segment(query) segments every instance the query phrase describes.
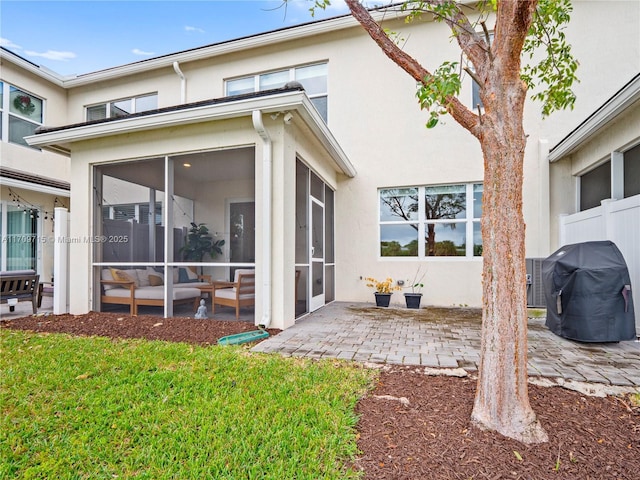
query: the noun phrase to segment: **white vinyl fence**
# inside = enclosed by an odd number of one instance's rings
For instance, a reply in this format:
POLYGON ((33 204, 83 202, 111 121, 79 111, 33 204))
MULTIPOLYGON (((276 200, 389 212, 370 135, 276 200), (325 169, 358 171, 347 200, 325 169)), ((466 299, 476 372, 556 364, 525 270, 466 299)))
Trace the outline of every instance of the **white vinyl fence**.
POLYGON ((636 331, 640 335, 640 194, 620 200, 603 200, 601 206, 570 215, 561 215, 560 220, 560 244, 565 245, 588 241, 609 240, 615 243, 623 255, 630 273, 635 311, 636 331))

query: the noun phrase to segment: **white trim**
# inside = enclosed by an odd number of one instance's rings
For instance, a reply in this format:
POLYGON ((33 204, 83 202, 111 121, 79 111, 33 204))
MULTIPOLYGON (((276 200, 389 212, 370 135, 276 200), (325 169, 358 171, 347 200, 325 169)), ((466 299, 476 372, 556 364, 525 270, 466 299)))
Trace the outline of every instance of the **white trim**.
POLYGON ((50 149, 62 149, 71 152, 70 144, 74 142, 98 138, 106 136, 150 130, 209 121, 223 120, 247 116, 251 116, 253 111, 259 110, 266 114, 287 111, 296 111, 324 147, 343 173, 349 177, 355 177, 356 170, 319 114, 306 94, 300 91, 289 91, 283 93, 188 108, 184 108, 130 118, 130 117, 94 124, 85 124, 60 130, 33 135, 24 138, 30 145, 50 149))
POLYGON ((620 91, 597 110, 592 116, 588 118, 571 133, 552 148, 548 158, 550 163, 555 162, 577 150, 626 109, 633 105, 636 102, 640 101, 640 75, 638 75, 620 91))
POLYGON ((0 176, 0 182, 3 186, 19 188, 36 192, 53 195, 59 196, 70 197, 70 191, 68 190, 58 188, 14 179, 0 176))

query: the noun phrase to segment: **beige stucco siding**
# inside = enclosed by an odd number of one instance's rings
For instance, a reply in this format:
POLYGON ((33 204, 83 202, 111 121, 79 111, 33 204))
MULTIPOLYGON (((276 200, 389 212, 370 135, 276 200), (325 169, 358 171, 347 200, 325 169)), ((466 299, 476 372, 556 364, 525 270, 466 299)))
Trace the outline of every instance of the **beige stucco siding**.
MULTIPOLYGON (((66 91, 41 77, 23 69, 3 58, 0 64, 0 80, 19 88, 32 95, 44 100, 43 113, 43 121, 45 125, 64 125, 67 120, 67 96, 66 91)), ((0 144, 0 158, 3 167, 14 169, 57 180, 69 182, 69 160, 67 156, 61 155, 7 142, 3 140, 0 144)))

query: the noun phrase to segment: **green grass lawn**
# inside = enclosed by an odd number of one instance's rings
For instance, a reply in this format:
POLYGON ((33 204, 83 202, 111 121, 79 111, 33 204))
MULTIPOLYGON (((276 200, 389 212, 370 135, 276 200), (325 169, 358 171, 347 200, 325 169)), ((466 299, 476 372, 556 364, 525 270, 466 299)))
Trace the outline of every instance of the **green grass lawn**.
POLYGON ((0 360, 0 478, 93 479, 107 478, 172 479, 284 479, 357 478, 360 474, 348 466, 357 452, 354 407, 358 399, 373 384, 374 372, 336 361, 311 361, 250 353, 243 347, 205 347, 138 340, 114 341, 103 338, 75 338, 64 335, 44 335, 2 330, 0 360))

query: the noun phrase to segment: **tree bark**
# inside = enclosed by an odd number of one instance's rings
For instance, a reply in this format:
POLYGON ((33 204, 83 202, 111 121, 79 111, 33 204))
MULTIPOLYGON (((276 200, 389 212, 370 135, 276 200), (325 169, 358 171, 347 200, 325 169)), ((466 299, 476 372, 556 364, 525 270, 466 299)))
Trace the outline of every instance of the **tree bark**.
MULTIPOLYGON (((495 431, 525 443, 540 443, 548 439, 529 403, 527 379, 527 326, 525 269, 525 226, 522 211, 523 166, 526 138, 523 127, 523 113, 527 88, 520 78, 520 57, 523 44, 535 13, 538 0, 504 0, 498 2, 494 44, 490 46, 468 28, 469 22, 460 10, 455 10, 447 21, 452 29, 460 47, 473 64, 481 86, 481 97, 485 110, 482 116, 476 116, 455 98, 448 99, 447 109, 454 119, 480 140, 484 158, 484 181, 482 226, 483 248, 483 318, 479 375, 472 416, 472 420, 477 426, 495 431)), ((393 43, 358 0, 345 0, 353 15, 389 58, 417 80, 423 81, 430 73, 393 43)), ((446 0, 433 0, 432 4, 441 4, 446 0)))
POLYGON ((525 246, 525 226, 522 210, 523 165, 526 140, 522 125, 522 113, 526 90, 519 78, 507 82, 499 70, 491 75, 501 75, 500 81, 494 79, 488 82, 485 94, 488 100, 483 118, 483 131, 480 140, 485 162, 484 177, 482 230, 483 246, 483 314, 479 375, 472 417, 473 422, 480 427, 490 429, 525 443, 540 443, 548 439, 529 403, 527 379, 527 330, 525 246))

